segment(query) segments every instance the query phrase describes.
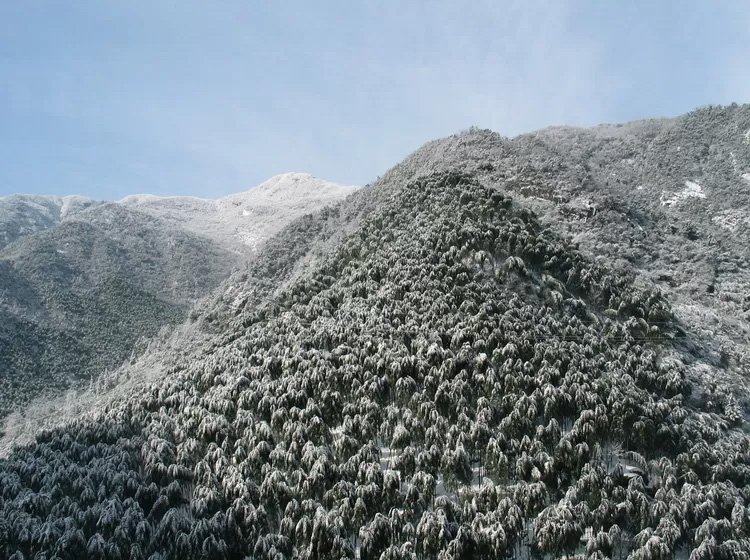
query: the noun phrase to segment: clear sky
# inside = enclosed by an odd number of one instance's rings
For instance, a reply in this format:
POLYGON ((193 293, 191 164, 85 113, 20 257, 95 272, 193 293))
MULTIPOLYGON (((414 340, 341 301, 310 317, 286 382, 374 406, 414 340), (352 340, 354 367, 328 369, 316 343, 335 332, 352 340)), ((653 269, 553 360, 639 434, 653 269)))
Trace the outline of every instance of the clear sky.
POLYGON ((425 142, 475 125, 511 136, 553 124, 587 125, 680 114, 702 105, 750 102, 750 1, 509 1, 435 1, 71 0, 0 1, 0 196, 11 193, 78 194, 110 199, 141 192, 214 196, 245 190, 280 172, 301 171, 343 184, 366 184, 425 142))

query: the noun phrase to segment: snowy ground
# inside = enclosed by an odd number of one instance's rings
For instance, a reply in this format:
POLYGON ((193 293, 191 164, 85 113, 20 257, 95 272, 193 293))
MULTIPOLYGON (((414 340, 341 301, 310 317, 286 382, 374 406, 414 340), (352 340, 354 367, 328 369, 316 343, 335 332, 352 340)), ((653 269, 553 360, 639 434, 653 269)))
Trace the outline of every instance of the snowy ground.
POLYGON ((706 194, 701 185, 693 181, 687 180, 683 189, 677 192, 670 193, 666 191, 662 193, 660 200, 662 206, 673 206, 691 198, 702 199, 706 199, 706 194))
POLYGON ((742 228, 750 227, 750 212, 745 210, 737 209, 735 210, 728 210, 718 213, 711 218, 713 222, 723 228, 733 231, 737 231, 742 228))

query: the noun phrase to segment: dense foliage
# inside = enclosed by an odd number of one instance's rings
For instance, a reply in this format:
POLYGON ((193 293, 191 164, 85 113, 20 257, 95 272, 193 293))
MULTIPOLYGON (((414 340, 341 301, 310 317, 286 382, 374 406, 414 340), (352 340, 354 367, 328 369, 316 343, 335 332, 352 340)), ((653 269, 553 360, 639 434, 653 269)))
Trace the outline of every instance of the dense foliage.
POLYGON ((75 197, 16 195, 0 198, 0 423, 9 409, 24 410, 36 396, 35 409, 51 395, 69 387, 80 391, 93 376, 99 381, 111 377, 127 360, 131 363, 157 338, 161 339, 174 323, 182 323, 197 300, 208 296, 267 239, 297 217, 344 197, 358 188, 331 184, 309 175, 294 173, 275 176, 258 187, 219 199, 133 195, 115 203, 75 197))
POLYGON ((39 435, 36 442, 0 462, 0 555, 11 558, 256 558, 360 558, 364 560, 558 557, 569 553, 591 558, 669 558, 686 551, 695 559, 743 558, 750 554, 750 439, 735 427, 743 420, 732 397, 712 394, 696 399, 675 341, 676 322, 662 294, 588 258, 539 223, 533 214, 470 176, 447 172, 406 183, 391 181, 354 195, 340 208, 301 220, 285 231, 263 258, 272 259, 278 249, 308 239, 288 261, 257 261, 246 277, 248 298, 234 285, 229 309, 215 310, 211 318, 220 332, 202 359, 176 364, 164 380, 88 419, 39 435), (251 286, 262 270, 288 282, 276 289, 251 286), (314 259, 300 259, 320 236, 323 249, 314 259), (346 234, 332 235, 325 224, 344 220, 346 234))
POLYGON ((7 196, 0 197, 0 250, 9 244, 21 238, 59 225, 63 220, 71 218, 88 208, 93 207, 102 203, 80 196, 68 196, 62 197, 39 195, 15 194, 7 196))
POLYGON ((185 319, 193 302, 213 289, 228 276, 235 261, 226 250, 194 235, 169 228, 144 214, 112 204, 100 204, 54 227, 20 238, 0 250, 0 386, 0 416, 41 394, 66 388, 105 370, 115 368, 130 356, 140 339, 156 335, 163 326, 177 323, 185 319))
MULTIPOLYGON (((673 119, 655 119, 587 128, 552 127, 510 139, 491 131, 474 129, 428 143, 385 175, 405 181, 440 170, 458 169, 475 174, 489 185, 501 185, 538 214, 545 225, 571 237, 588 253, 657 284, 691 331, 704 333, 702 344, 693 354, 708 361, 710 372, 688 371, 688 375, 706 383, 720 381, 735 387, 743 386, 750 363, 750 152, 750 104, 723 107, 705 107, 673 119), (688 183, 701 188, 695 195, 682 197, 688 183)), ((737 396, 750 411, 750 392, 741 391, 737 396)))

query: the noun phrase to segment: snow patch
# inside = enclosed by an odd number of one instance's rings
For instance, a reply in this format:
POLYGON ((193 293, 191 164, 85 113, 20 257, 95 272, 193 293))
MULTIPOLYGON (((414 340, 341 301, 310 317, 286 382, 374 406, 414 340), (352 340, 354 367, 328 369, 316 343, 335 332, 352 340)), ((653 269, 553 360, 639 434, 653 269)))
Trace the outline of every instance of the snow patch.
POLYGON ((681 191, 670 193, 663 191, 660 200, 662 206, 672 206, 691 198, 705 199, 706 195, 701 185, 694 181, 686 180, 685 182, 685 186, 681 191))
POLYGON ((384 447, 386 446, 380 448, 380 467, 382 471, 393 470, 393 466, 399 455, 390 449, 390 447, 384 447))
POLYGON ((696 182, 691 181, 687 180, 689 181, 685 181, 685 189, 682 191, 687 193, 686 196, 690 196, 702 198, 706 196, 701 186, 696 182))
POLYGON ((257 232, 253 232, 248 230, 238 230, 236 233, 236 237, 241 243, 241 244, 254 250, 267 238, 265 235, 261 235, 257 232))
POLYGON ((742 179, 745 181, 750 183, 750 173, 745 173, 741 175, 741 179, 742 179))
POLYGON ((748 129, 745 133, 743 137, 743 144, 748 145, 750 145, 750 129, 748 129))
POLYGON ((714 216, 712 220, 716 225, 733 232, 738 230, 738 229, 750 227, 750 212, 742 210, 726 210, 714 216))
POLYGON ((146 204, 163 201, 163 200, 189 198, 198 198, 196 197, 185 197, 181 196, 169 197, 163 197, 158 195, 148 194, 132 194, 134 195, 129 195, 117 201, 121 204, 129 205, 137 205, 146 204))

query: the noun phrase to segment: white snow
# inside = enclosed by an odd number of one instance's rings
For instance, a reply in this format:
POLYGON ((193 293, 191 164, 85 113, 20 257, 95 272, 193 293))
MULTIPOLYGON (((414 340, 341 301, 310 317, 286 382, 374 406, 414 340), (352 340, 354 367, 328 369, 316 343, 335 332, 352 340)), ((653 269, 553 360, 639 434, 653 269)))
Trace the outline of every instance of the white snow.
POLYGON ((271 178, 255 188, 219 199, 209 199, 183 196, 179 197, 162 197, 151 195, 132 195, 122 199, 119 203, 168 221, 177 226, 232 246, 239 251, 253 250, 263 241, 273 235, 292 220, 304 214, 317 210, 326 205, 346 197, 360 187, 337 185, 305 173, 285 173, 271 178))
POLYGON ((393 470, 394 463, 398 456, 398 454, 394 452, 388 447, 380 447, 380 467, 382 471, 393 470))
POLYGON ((745 173, 741 175, 741 179, 742 179, 750 183, 750 173, 745 173))
POLYGON ((135 194, 133 195, 129 195, 119 200, 119 204, 146 204, 150 202, 158 201, 168 197, 161 197, 157 195, 147 194, 135 194))
POLYGON ((682 191, 687 194, 685 196, 704 198, 706 196, 702 188, 698 183, 689 180, 685 182, 685 189, 682 191))
POLYGON ((743 143, 746 145, 750 145, 750 129, 748 129, 745 133, 743 137, 743 143))
POLYGON ((435 497, 448 496, 450 497, 450 494, 445 487, 444 482, 444 478, 442 474, 439 474, 436 483, 435 493, 435 497))
POLYGON ((712 221, 717 225, 725 229, 732 231, 736 231, 741 228, 750 227, 750 212, 742 210, 726 210, 712 217, 712 221))
POLYGON ((663 206, 672 206, 682 202, 690 198, 704 199, 706 198, 706 194, 700 184, 694 181, 686 180, 684 184, 686 185, 681 191, 670 193, 664 190, 659 200, 663 206))

